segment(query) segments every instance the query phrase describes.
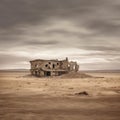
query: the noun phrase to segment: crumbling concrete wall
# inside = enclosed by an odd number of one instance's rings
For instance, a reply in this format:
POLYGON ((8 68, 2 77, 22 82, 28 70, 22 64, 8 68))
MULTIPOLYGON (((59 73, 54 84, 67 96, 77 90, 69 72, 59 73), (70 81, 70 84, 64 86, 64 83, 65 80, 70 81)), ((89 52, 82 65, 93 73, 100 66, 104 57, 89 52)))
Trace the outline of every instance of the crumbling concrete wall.
POLYGON ((74 71, 77 72, 79 68, 79 64, 78 66, 77 63, 72 61, 70 62, 69 63, 68 58, 65 58, 67 59, 61 61, 57 60, 36 60, 30 61, 31 65, 31 74, 37 76, 54 76, 59 75, 70 72, 70 71, 74 71))
POLYGON ((79 69, 79 64, 78 66, 77 62, 75 62, 71 61, 70 63, 69 61, 69 70, 71 71, 75 71, 76 73, 79 69))

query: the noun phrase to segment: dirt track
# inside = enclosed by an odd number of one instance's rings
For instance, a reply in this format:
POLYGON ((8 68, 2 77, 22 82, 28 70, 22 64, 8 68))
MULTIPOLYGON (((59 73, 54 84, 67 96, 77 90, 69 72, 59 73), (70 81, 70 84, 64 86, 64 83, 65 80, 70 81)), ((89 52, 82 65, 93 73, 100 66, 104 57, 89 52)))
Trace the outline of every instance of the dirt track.
MULTIPOLYGON (((119 74, 114 74, 109 77, 109 73, 107 77, 103 78, 87 78, 67 79, 45 78, 37 78, 26 75, 29 73, 25 72, 20 72, 22 73, 14 72, 0 72, 0 120, 55 120, 108 120, 119 120, 120 118, 120 78, 119 74), (90 95, 77 95, 74 93, 78 93, 83 91, 85 91, 90 95)), ((104 73, 103 76, 105 76, 104 73)))

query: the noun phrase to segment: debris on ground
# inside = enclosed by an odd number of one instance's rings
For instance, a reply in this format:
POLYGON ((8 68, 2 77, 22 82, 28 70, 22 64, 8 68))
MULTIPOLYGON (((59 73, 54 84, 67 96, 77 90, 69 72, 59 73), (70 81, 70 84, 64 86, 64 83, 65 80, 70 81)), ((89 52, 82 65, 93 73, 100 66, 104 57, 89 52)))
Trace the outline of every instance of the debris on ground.
POLYGON ((89 95, 86 91, 82 91, 84 92, 75 93, 75 95, 81 95, 82 97, 82 95, 86 96, 89 95))

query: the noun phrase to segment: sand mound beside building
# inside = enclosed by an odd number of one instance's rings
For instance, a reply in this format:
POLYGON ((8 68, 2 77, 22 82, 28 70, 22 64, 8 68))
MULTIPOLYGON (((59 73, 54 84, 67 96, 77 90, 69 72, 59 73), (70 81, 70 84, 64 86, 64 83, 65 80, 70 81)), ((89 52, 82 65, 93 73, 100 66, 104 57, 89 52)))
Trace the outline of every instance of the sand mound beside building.
MULTIPOLYGON (((87 74, 82 72, 73 72, 75 71, 71 72, 58 76, 47 76, 50 78, 55 78, 53 77, 58 78, 67 78, 65 79, 69 78, 67 79, 72 78, 92 78, 93 76, 87 74)), ((26 75, 21 77, 31 78, 31 77, 35 78, 36 76, 33 76, 29 74, 26 75)), ((37 76, 39 78, 46 78, 44 77, 43 77, 37 76)), ((20 76, 19 75, 19 77, 20 77, 20 76)))
POLYGON ((80 72, 69 72, 69 73, 59 76, 61 78, 91 78, 93 76, 80 72))

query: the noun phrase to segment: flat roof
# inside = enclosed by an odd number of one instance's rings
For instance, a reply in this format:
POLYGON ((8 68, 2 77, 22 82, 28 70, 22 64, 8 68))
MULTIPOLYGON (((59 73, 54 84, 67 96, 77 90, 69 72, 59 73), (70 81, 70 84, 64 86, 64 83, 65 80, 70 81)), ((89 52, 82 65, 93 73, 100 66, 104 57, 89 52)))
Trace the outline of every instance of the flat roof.
POLYGON ((64 60, 52 59, 47 59, 49 60, 43 59, 34 59, 36 60, 31 60, 30 62, 43 61, 57 61, 55 62, 66 61, 64 60))
POLYGON ((67 72, 67 70, 60 69, 54 70, 56 69, 50 70, 52 69, 42 69, 43 71, 56 72, 67 72))

